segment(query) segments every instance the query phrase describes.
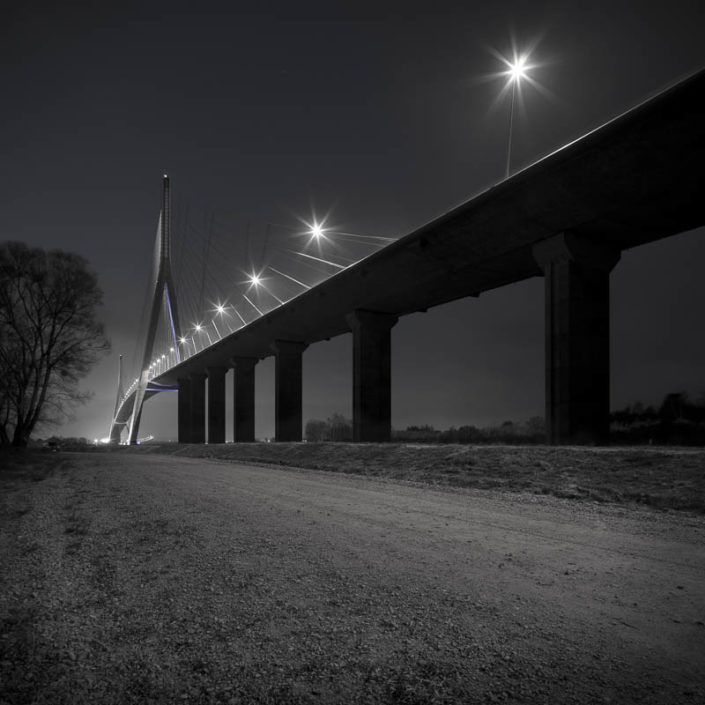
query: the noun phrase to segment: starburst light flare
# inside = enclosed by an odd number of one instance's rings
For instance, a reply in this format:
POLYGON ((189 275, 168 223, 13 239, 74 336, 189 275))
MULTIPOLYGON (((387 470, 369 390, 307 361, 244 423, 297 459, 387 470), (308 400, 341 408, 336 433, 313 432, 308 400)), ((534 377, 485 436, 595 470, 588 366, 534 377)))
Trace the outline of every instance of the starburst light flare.
MULTIPOLYGON (((312 214, 310 221, 298 216, 299 221, 307 228, 303 234, 309 237, 308 244, 315 242, 319 244, 328 240, 327 234, 330 230, 330 228, 326 227, 326 222, 330 214, 326 214, 321 220, 317 215, 312 214)), ((300 230, 298 234, 302 234, 300 230)))
POLYGON ((509 69, 506 73, 506 75, 510 76, 510 80, 518 83, 523 78, 527 77, 527 69, 530 68, 526 66, 527 56, 522 56, 515 58, 514 62, 509 64, 509 69))

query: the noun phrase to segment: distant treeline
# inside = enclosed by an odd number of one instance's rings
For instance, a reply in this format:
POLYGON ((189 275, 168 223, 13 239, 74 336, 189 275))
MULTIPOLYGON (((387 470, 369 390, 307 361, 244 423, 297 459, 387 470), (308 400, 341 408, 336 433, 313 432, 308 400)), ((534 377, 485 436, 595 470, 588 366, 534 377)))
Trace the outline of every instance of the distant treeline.
POLYGON ((544 443, 546 435, 544 418, 540 417, 534 417, 523 423, 518 423, 507 420, 500 425, 479 428, 472 425, 465 425, 444 430, 438 430, 429 425, 417 426, 410 426, 403 430, 393 430, 392 439, 399 442, 461 443, 496 443, 519 444, 537 444, 544 443))
MULTIPOLYGON (((468 425, 459 427, 452 427, 446 430, 438 430, 429 425, 410 426, 403 430, 392 430, 392 441, 407 443, 512 443, 520 444, 539 443, 545 442, 545 426, 543 418, 535 417, 520 425, 509 420, 499 426, 482 428, 468 425)), ((309 442, 323 442, 327 441, 348 442, 352 441, 352 421, 339 414, 334 414, 325 421, 313 419, 307 422, 304 437, 309 442)))
POLYGON ((335 413, 325 421, 314 419, 310 420, 306 423, 304 437, 309 442, 352 442, 352 421, 344 417, 341 414, 335 413))
POLYGON ((705 394, 699 400, 693 402, 685 392, 667 394, 659 407, 645 406, 639 401, 611 414, 611 439, 617 443, 647 443, 675 445, 705 445, 705 394))
MULTIPOLYGON (((610 434, 612 442, 622 444, 705 445, 705 395, 698 401, 692 401, 685 392, 667 394, 659 406, 646 406, 638 402, 610 414, 610 434)), ((506 421, 500 425, 479 428, 470 424, 439 431, 430 425, 410 426, 403 430, 397 429, 392 431, 392 441, 406 443, 470 443, 542 444, 547 439, 544 419, 538 416, 521 423, 506 421)), ((306 423, 304 438, 310 442, 323 442, 328 441, 347 442, 352 441, 352 421, 337 413, 324 421, 312 419, 306 423)))
POLYGON ((85 437, 64 437, 54 435, 44 440, 37 439, 30 442, 30 446, 35 447, 41 447, 53 449, 70 450, 74 448, 83 449, 90 445, 95 445, 85 437))

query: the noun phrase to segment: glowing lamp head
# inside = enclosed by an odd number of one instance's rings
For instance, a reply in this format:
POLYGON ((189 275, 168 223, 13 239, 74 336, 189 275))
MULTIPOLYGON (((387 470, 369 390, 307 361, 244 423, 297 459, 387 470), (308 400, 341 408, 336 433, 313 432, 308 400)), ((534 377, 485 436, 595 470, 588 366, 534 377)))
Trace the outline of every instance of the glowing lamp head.
POLYGON ((186 343, 186 339, 185 337, 181 337, 179 340, 179 343, 184 344, 186 343))
POLYGON ((519 82, 521 79, 526 77, 527 66, 526 65, 526 57, 518 57, 514 62, 510 64, 509 70, 507 73, 510 77, 511 81, 519 82))
POLYGON ((258 286, 261 284, 261 280, 260 276, 256 274, 252 274, 250 277, 250 281, 251 285, 258 286))
POLYGON ((222 315, 225 311, 225 307, 221 304, 220 304, 216 306, 216 311, 220 314, 222 315))
POLYGON ((315 239, 319 239, 324 235, 324 230, 320 224, 314 222, 312 227, 310 233, 315 239))
POLYGON ((195 327, 196 332, 200 332, 202 330, 202 326, 200 324, 196 324, 195 327))

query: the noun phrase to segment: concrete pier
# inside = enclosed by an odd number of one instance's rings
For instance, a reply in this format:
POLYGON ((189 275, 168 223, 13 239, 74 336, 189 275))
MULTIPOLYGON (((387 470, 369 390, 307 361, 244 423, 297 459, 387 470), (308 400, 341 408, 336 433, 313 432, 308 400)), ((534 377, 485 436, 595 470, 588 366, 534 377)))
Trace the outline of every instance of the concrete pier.
POLYGON ((205 443, 206 439, 206 420, 205 397, 205 388, 206 374, 198 372, 190 374, 191 384, 191 392, 190 396, 191 400, 190 417, 190 443, 205 443))
POLYGON ((609 276, 620 257, 619 252, 594 243, 568 231, 533 246, 534 257, 544 272, 546 297, 545 340, 546 362, 546 409, 547 441, 552 444, 593 443, 607 443, 609 438, 610 371, 609 304, 609 276))
POLYGON ((231 360, 234 370, 234 379, 233 386, 234 396, 233 437, 234 442, 254 442, 255 438, 255 366, 258 362, 258 358, 236 357, 231 360))
POLYGON ((177 421, 178 429, 178 443, 191 443, 191 381, 189 377, 183 377, 178 379, 177 421))
POLYGON ((208 427, 208 443, 225 443, 225 428, 226 416, 225 393, 225 376, 227 372, 227 367, 207 367, 207 380, 208 398, 207 405, 208 427))
POLYGON ((353 335, 353 440, 360 442, 381 442, 391 440, 391 330, 398 320, 398 316, 362 310, 357 310, 347 316, 347 321, 353 335))
POLYGON ((275 441, 297 442, 302 440, 302 355, 308 344, 296 341, 277 340, 271 346, 275 354, 275 441))

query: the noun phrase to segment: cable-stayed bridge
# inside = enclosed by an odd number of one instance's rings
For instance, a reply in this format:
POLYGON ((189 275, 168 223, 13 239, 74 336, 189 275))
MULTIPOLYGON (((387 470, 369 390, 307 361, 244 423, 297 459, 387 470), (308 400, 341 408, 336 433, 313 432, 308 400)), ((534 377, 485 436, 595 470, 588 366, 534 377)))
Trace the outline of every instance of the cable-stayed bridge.
MULTIPOLYGON (((260 359, 275 355, 275 439, 296 442, 302 436, 302 356, 308 345, 351 331, 353 343, 353 431, 355 441, 388 441, 391 431, 391 334, 398 317, 536 276, 543 276, 546 283, 546 415, 549 443, 606 442, 609 428, 609 279, 622 251, 705 225, 702 172, 705 161, 705 71, 700 71, 402 238, 392 241, 330 231, 317 222, 309 223, 298 248, 278 248, 286 261, 272 260, 243 279, 243 291, 204 303, 207 269, 184 296, 172 271, 170 182, 165 178, 146 325, 139 373, 125 391, 121 380, 109 438, 117 443, 126 429, 129 442, 136 442, 143 402, 161 390, 178 390, 178 441, 220 443, 225 441, 225 373, 234 368, 234 441, 254 441, 254 367, 260 359), (197 306, 187 330, 180 311, 197 306)), ((204 250, 215 241, 208 236, 204 250)))

